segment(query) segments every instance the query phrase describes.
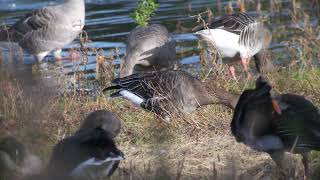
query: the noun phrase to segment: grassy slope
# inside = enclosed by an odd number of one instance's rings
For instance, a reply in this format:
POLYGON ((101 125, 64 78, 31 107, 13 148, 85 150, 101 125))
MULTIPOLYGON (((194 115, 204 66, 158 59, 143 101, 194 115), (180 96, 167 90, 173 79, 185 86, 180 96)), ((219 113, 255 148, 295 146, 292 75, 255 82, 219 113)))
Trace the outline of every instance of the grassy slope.
MULTIPOLYGON (((120 169, 114 178, 127 178, 131 176, 138 179, 156 177, 160 179, 166 177, 177 178, 208 178, 234 176, 263 178, 278 177, 278 173, 275 165, 265 153, 255 152, 242 144, 238 144, 230 134, 229 125, 232 115, 231 110, 219 105, 212 105, 202 108, 187 116, 174 118, 171 124, 165 124, 151 113, 140 110, 124 100, 116 99, 109 101, 102 95, 95 100, 85 97, 74 96, 53 98, 48 96, 48 99, 39 97, 42 93, 35 93, 31 96, 24 96, 23 90, 19 88, 19 83, 3 73, 0 79, 0 101, 4 102, 0 108, 2 115, 0 123, 5 130, 0 132, 2 134, 10 134, 15 135, 24 140, 32 151, 47 159, 54 144, 60 139, 74 131, 86 114, 97 109, 106 109, 116 112, 123 121, 123 127, 121 135, 117 139, 119 147, 125 152, 126 159, 121 165, 120 169)), ((299 74, 295 69, 283 69, 266 75, 276 91, 283 93, 289 92, 304 95, 316 105, 320 105, 320 70, 315 68, 311 68, 299 74)), ((248 84, 244 82, 237 84, 222 77, 208 83, 213 83, 235 92, 239 92, 244 88, 252 86, 252 82, 248 84)), ((296 163, 296 158, 288 160, 292 174, 297 170, 300 178, 303 170, 301 163, 296 163)), ((312 157, 314 164, 319 159, 316 153, 312 153, 312 157)))

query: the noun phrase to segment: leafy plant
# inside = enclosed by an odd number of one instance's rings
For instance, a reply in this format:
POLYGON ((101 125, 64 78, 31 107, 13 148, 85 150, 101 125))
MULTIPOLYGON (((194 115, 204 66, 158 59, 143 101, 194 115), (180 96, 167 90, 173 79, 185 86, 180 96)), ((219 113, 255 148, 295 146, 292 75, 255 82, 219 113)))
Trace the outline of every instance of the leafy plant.
POLYGON ((151 17, 152 16, 156 13, 155 12, 159 5, 157 2, 157 0, 139 0, 137 6, 136 10, 134 12, 131 16, 134 20, 135 18, 136 23, 141 26, 146 26, 151 17))

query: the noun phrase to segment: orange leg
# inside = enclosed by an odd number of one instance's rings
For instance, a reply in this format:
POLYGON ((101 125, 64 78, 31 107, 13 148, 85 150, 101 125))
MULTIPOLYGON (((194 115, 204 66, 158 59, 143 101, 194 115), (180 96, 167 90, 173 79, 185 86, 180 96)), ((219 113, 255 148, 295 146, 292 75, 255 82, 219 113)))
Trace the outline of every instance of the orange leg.
POLYGON ((234 66, 230 66, 229 68, 229 72, 233 79, 236 80, 237 80, 234 66))
POLYGON ((241 61, 241 63, 245 72, 247 76, 247 79, 252 79, 252 76, 250 72, 249 73, 249 68, 250 58, 242 58, 241 61))

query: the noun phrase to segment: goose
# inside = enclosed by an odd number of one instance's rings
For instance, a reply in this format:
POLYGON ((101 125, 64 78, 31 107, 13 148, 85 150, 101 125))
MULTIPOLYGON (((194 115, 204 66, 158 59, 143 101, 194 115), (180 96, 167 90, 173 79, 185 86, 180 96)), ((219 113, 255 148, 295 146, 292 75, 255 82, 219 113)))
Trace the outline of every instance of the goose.
POLYGON ((132 74, 137 72, 152 71, 166 69, 173 69, 176 62, 176 56, 175 41, 170 36, 167 29, 163 26, 158 24, 153 24, 145 26, 139 26, 132 30, 129 35, 127 39, 126 54, 122 61, 120 73, 120 77, 124 77, 132 74))
POLYGON ((114 79, 112 82, 114 85, 106 88, 102 91, 117 90, 109 96, 113 98, 121 96, 146 110, 151 111, 160 116, 164 120, 169 121, 170 117, 170 113, 177 112, 190 113, 194 111, 199 107, 210 104, 221 103, 229 107, 235 107, 238 96, 216 88, 215 91, 215 96, 211 96, 207 91, 207 87, 201 81, 184 71, 178 70, 169 70, 165 71, 142 73, 137 73, 126 77, 114 79))
POLYGON ((0 179, 14 179, 35 173, 37 173, 41 171, 41 160, 36 156, 27 151, 27 150, 23 144, 15 138, 11 136, 8 136, 0 139, 0 179))
POLYGON ((90 113, 84 120, 80 126, 79 130, 76 132, 80 132, 89 129, 100 128, 108 132, 111 138, 115 138, 120 132, 121 128, 121 122, 116 114, 113 114, 115 113, 102 109, 104 110, 97 110, 90 113))
POLYGON ((320 150, 320 117, 318 108, 314 106, 311 102, 307 100, 302 96, 291 94, 287 94, 275 95, 270 93, 272 88, 263 77, 259 77, 256 82, 256 88, 254 89, 245 90, 240 97, 235 109, 231 125, 231 130, 237 141, 245 144, 255 150, 260 151, 267 152, 279 167, 282 168, 284 152, 289 152, 301 154, 305 172, 305 178, 308 174, 308 156, 311 150, 320 150))
MULTIPOLYGON (((258 72, 260 72, 260 66, 262 63, 270 63, 264 59, 264 54, 270 43, 272 38, 272 33, 261 23, 256 21, 246 13, 233 13, 233 14, 220 17, 213 20, 209 26, 209 29, 203 29, 194 33, 200 40, 204 40, 212 43, 216 46, 219 53, 221 54, 222 58, 235 58, 240 55, 241 61, 240 61, 246 73, 248 78, 251 78, 251 75, 249 71, 249 64, 251 57, 255 57, 254 58, 258 72)), ((234 66, 230 66, 229 69, 230 73, 234 79, 236 79, 235 70, 234 66)), ((271 66, 271 63, 266 65, 271 66)))
POLYGON ((65 178, 69 177, 73 179, 96 179, 103 178, 111 176, 118 166, 120 161, 124 159, 124 155, 115 145, 114 141, 106 131, 100 128, 93 129, 89 129, 75 134, 62 140, 54 147, 53 152, 51 156, 47 170, 49 174, 49 177, 54 177, 53 179, 65 178))
POLYGON ((63 4, 52 6, 48 6, 31 12, 7 29, 0 29, 0 41, 5 41, 16 42, 26 51, 34 56, 38 63, 40 62, 52 51, 54 56, 57 59, 62 59, 61 55, 61 51, 64 46, 72 42, 77 37, 84 27, 85 19, 85 5, 84 0, 65 0, 63 4))
MULTIPOLYGON (((47 169, 46 168, 47 177, 54 179, 66 179, 81 180, 105 178, 111 176, 118 166, 120 161, 124 159, 124 155, 116 146, 113 137, 117 135, 116 131, 118 134, 120 130, 115 130, 116 125, 112 124, 116 122, 117 118, 112 117, 105 117, 101 118, 101 115, 110 115, 110 112, 97 111, 90 114, 77 132, 71 136, 63 139, 54 147, 47 169), (106 128, 106 122, 109 122, 110 128, 106 128), (101 121, 101 125, 97 124, 101 121), (90 118, 91 122, 88 122, 90 118), (99 120, 103 119, 103 121, 99 120)), ((116 124, 120 124, 118 121, 116 124)))

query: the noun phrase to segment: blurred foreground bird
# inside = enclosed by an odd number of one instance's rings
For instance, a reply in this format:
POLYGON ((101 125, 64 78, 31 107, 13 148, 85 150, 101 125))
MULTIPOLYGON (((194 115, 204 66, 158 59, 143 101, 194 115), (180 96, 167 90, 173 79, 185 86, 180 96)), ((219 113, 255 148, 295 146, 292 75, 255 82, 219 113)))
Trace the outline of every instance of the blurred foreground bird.
POLYGON ((19 43, 19 44, 24 50, 33 55, 38 62, 42 61, 45 56, 52 52, 55 58, 61 59, 61 49, 66 45, 72 42, 77 37, 84 27, 85 19, 85 5, 84 0, 65 0, 63 4, 46 7, 33 11, 7 29, 0 29, 0 41, 6 41, 19 43))
MULTIPOLYGON (((270 31, 261 23, 255 20, 246 13, 234 13, 230 15, 226 15, 219 17, 212 21, 209 25, 209 29, 204 29, 195 33, 196 36, 200 39, 214 44, 220 54, 221 54, 222 58, 234 58, 240 55, 241 61, 240 61, 248 78, 252 77, 249 71, 249 64, 251 57, 254 57, 255 62, 258 72, 260 72, 260 67, 262 63, 268 63, 265 59, 265 49, 267 49, 272 39, 272 35, 270 31)), ((234 79, 236 79, 235 70, 236 69, 232 66, 229 67, 230 73, 234 79)))
POLYGON ((167 69, 173 69, 176 62, 177 62, 176 55, 175 41, 171 38, 169 34, 167 29, 163 26, 158 24, 153 24, 142 27, 144 26, 139 26, 132 30, 129 35, 127 41, 126 54, 122 61, 120 73, 120 77, 124 77, 138 72, 153 71, 167 69))
POLYGON ((95 111, 90 113, 84 120, 81 124, 81 125, 78 131, 76 132, 86 131, 84 130, 91 129, 100 128, 104 130, 109 134, 111 138, 116 138, 116 136, 120 133, 121 127, 121 122, 116 114, 106 110, 97 110, 95 111))
POLYGON ((232 134, 233 134, 238 142, 242 142, 255 150, 269 153, 278 166, 283 167, 283 162, 284 152, 288 152, 301 154, 303 158, 302 160, 305 170, 305 178, 308 174, 308 156, 311 150, 320 150, 320 117, 318 108, 314 106, 311 102, 307 100, 302 96, 292 94, 272 95, 270 94, 271 86, 261 77, 256 80, 256 89, 245 90, 240 97, 234 113, 231 125, 232 134))
POLYGON ((71 179, 78 180, 99 179, 111 176, 118 166, 120 161, 124 159, 123 153, 117 148, 113 139, 120 131, 121 125, 120 121, 113 113, 103 110, 90 113, 83 123, 79 131, 78 131, 73 135, 62 140, 54 147, 47 170, 49 179, 71 179))
POLYGON ((194 111, 199 107, 210 104, 221 103, 232 108, 236 106, 238 96, 217 88, 213 89, 215 95, 210 95, 205 84, 196 78, 187 73, 187 72, 175 70, 171 70, 169 71, 164 71, 145 73, 137 73, 126 77, 114 79, 112 82, 114 85, 104 89, 104 91, 117 90, 109 96, 111 97, 123 97, 131 101, 136 105, 160 115, 163 119, 168 121, 171 114, 177 112, 190 113, 194 111))
POLYGON ((84 120, 79 130, 69 137, 67 137, 58 142, 53 149, 49 162, 45 169, 40 173, 29 176, 25 176, 22 180, 89 180, 104 179, 112 175, 119 165, 120 161, 124 159, 124 154, 115 146, 114 138, 119 134, 121 127, 121 122, 114 113, 106 110, 99 110, 91 113, 84 120))
POLYGON ((1 139, 0 140, 0 179, 13 180, 20 178, 24 176, 40 172, 42 168, 41 167, 41 160, 37 157, 29 152, 27 150, 22 143, 21 143, 15 138, 11 136, 9 136, 1 139))

